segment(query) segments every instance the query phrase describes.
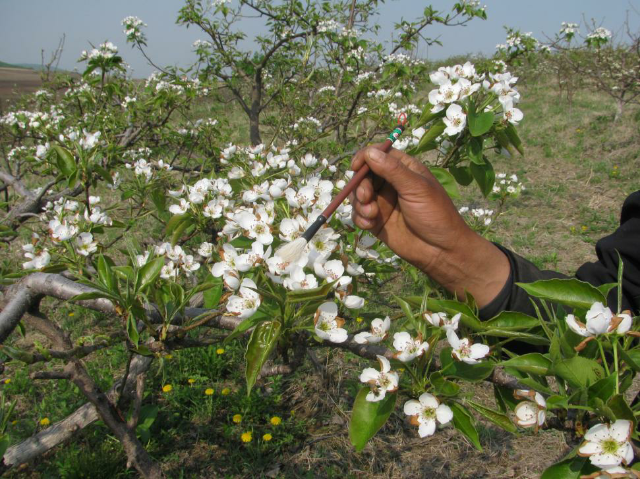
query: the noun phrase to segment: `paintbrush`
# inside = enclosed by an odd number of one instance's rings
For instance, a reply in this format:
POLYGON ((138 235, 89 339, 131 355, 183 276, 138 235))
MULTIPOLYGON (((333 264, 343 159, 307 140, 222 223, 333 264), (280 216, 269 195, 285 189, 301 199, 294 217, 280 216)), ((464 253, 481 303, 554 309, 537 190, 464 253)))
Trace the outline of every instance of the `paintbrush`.
MULTIPOLYGON (((275 252, 275 256, 280 257, 284 262, 289 263, 297 260, 302 254, 307 244, 324 224, 328 221, 331 216, 340 205, 358 186, 370 170, 369 166, 365 163, 354 175, 351 179, 325 209, 300 237, 282 246, 275 252)), ((402 133, 406 126, 406 114, 402 113, 399 117, 398 124, 382 146, 381 151, 388 153, 394 143, 402 133)))

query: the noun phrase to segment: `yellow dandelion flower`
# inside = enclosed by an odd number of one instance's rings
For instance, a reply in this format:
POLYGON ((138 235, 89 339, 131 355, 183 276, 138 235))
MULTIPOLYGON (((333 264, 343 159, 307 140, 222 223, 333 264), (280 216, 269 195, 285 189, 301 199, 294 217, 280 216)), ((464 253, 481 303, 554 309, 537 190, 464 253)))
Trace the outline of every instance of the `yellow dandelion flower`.
POLYGON ((581 231, 587 231, 588 227, 587 229, 587 226, 583 225, 581 229, 583 230, 581 231))
POLYGON ((249 432, 244 432, 241 436, 241 438, 244 443, 248 443, 252 441, 252 432, 248 431, 249 432))
POLYGON ((19 422, 16 420, 14 420, 10 423, 14 426, 19 422))
POLYGON ((167 354, 163 357, 165 358, 163 359, 170 360, 173 358, 172 354, 167 354))
POLYGON ((223 348, 219 348, 216 350, 216 354, 221 355, 225 353, 225 349, 223 348))
POLYGON ((211 388, 207 388, 205 391, 205 395, 210 396, 214 394, 214 389, 211 388))
POLYGON ((619 168, 618 165, 614 165, 613 167, 614 169, 618 169, 619 168))
POLYGON ((359 323, 363 322, 363 318, 361 317, 357 317, 356 320, 357 323, 359 323))
POLYGON ((270 433, 267 433, 263 435, 262 439, 267 442, 272 440, 273 437, 272 436, 270 433))
POLYGON ((224 396, 229 395, 231 392, 232 391, 228 388, 224 388, 223 390, 222 388, 221 394, 224 396))
POLYGON ((171 384, 167 384, 163 386, 162 389, 163 392, 167 393, 171 392, 173 388, 171 384))
POLYGON ((241 423, 242 421, 242 415, 238 414, 235 414, 232 419, 234 423, 241 423))
POLYGON ((50 425, 50 421, 48 417, 46 417, 40 420, 40 425, 42 426, 46 426, 50 425))
POLYGON ((71 317, 75 316, 75 313, 74 312, 70 312, 69 311, 68 316, 71 317))
POLYGON ((193 384, 197 381, 193 378, 189 378, 188 381, 189 384, 193 384))
POLYGON ((11 380, 10 378, 6 378, 4 381, 4 384, 8 384, 12 381, 11 380))
POLYGON ((270 420, 270 422, 273 426, 277 426, 281 424, 282 420, 281 418, 277 416, 273 416, 270 420))

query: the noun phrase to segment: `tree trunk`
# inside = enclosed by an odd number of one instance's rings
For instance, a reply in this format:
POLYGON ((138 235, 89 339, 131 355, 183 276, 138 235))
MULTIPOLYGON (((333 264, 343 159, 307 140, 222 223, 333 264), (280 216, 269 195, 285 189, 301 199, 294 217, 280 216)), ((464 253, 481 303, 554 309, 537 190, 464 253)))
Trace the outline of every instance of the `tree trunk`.
POLYGON ((259 112, 252 109, 249 115, 250 129, 250 140, 252 145, 254 146, 262 143, 259 127, 259 112))
POLYGON ((613 122, 616 124, 621 117, 623 112, 624 105, 624 103, 623 99, 617 99, 616 104, 616 111, 613 122))
POLYGON ((262 75, 261 71, 257 71, 255 79, 255 82, 252 88, 251 97, 251 104, 249 113, 250 127, 250 140, 253 146, 262 143, 259 127, 259 118, 261 110, 262 90, 262 81, 261 77, 262 75))

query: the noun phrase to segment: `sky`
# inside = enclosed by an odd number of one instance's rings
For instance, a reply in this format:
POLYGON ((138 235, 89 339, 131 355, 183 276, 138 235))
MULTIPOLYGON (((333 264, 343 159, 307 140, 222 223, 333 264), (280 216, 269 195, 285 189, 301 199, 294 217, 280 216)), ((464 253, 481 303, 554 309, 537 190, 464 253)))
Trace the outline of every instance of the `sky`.
MULTIPOLYGON (((47 60, 64 33, 66 40, 59 67, 70 70, 83 68, 76 61, 82 51, 107 40, 117 45, 124 60, 131 65, 134 77, 146 77, 154 70, 138 51, 134 50, 126 43, 121 24, 122 18, 131 15, 140 17, 147 25, 148 55, 159 66, 171 65, 186 66, 195 59, 192 49, 193 41, 207 38, 195 28, 187 28, 174 24, 183 1, 178 0, 0 0, 0 62, 41 64, 41 50, 45 50, 47 60)), ((594 19, 598 24, 623 35, 622 26, 628 10, 633 29, 638 32, 640 24, 640 0, 486 0, 488 20, 475 19, 465 27, 447 28, 436 26, 427 31, 428 36, 438 37, 444 46, 419 47, 419 57, 439 60, 454 55, 479 53, 490 56, 495 50, 495 45, 505 41, 504 25, 508 25, 532 33, 536 38, 543 39, 557 32, 562 21, 581 23, 594 19)), ((380 14, 376 20, 382 27, 378 35, 380 41, 391 41, 395 23, 402 18, 409 20, 420 15, 425 6, 431 4, 434 8, 448 11, 455 2, 451 0, 387 0, 379 9, 380 14)), ((265 33, 255 20, 241 25, 249 33, 265 33)))

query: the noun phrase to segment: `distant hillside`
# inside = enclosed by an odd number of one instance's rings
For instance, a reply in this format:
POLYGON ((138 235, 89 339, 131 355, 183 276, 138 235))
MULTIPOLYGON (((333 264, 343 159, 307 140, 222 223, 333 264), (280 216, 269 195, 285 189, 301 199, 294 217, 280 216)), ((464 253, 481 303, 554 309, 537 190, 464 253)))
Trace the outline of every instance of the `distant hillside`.
MULTIPOLYGON (((9 68, 16 68, 33 70, 38 71, 42 70, 43 68, 41 64, 26 63, 12 64, 0 61, 0 67, 9 68)), ((52 67, 52 71, 58 71, 63 72, 67 70, 60 68, 56 68, 52 67)))
POLYGON ((28 64, 23 64, 19 65, 11 64, 4 62, 0 61, 0 67, 9 68, 31 69, 32 69, 32 66, 28 64))

